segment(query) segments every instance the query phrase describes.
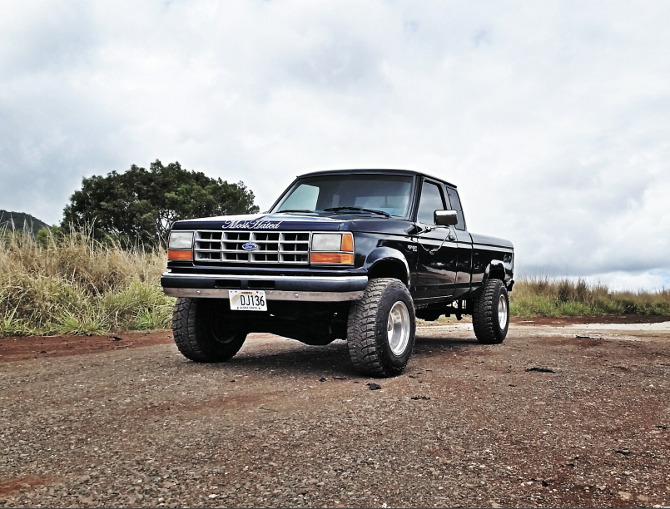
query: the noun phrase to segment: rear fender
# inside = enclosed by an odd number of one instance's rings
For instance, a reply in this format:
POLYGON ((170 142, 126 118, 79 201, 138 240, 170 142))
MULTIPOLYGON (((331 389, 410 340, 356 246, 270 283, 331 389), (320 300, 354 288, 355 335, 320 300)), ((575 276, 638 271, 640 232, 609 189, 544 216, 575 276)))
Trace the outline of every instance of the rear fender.
POLYGON ((505 268, 504 263, 500 260, 492 260, 485 270, 483 279, 482 286, 486 285, 489 279, 499 279, 505 282, 505 268))
POLYGON ((500 279, 510 291, 513 285, 512 275, 512 271, 511 267, 507 267, 504 261, 493 259, 485 270, 482 283, 482 287, 486 286, 489 279, 500 279))

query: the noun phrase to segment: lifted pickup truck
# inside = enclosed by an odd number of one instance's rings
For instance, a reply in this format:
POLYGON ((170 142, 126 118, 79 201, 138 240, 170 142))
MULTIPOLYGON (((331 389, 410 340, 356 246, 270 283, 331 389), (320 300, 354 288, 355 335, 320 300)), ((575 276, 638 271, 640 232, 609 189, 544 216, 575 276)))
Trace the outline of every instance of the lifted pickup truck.
POLYGON ((482 344, 502 343, 509 327, 509 292, 513 287, 514 246, 508 240, 468 233, 456 186, 422 173, 404 170, 334 170, 300 175, 265 214, 217 217, 178 221, 172 226, 168 250, 168 270, 160 279, 166 295, 177 297, 173 318, 174 339, 181 353, 195 362, 222 362, 234 357, 250 332, 270 332, 312 345, 325 345, 338 338, 346 339, 354 367, 364 374, 383 377, 401 374, 411 355, 415 337, 415 317, 433 321, 442 316, 472 314, 475 335, 482 344))

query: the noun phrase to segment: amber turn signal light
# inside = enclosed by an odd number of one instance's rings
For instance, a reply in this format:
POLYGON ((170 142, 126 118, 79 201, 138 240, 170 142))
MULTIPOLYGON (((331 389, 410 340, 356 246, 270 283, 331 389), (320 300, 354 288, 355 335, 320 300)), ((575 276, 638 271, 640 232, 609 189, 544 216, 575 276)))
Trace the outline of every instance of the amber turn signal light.
POLYGON ((345 233, 342 235, 341 244, 341 251, 352 252, 353 254, 354 250, 354 245, 353 234, 349 233, 345 233))
POLYGON ((175 261, 193 261, 192 251, 190 250, 168 250, 168 260, 175 261))
POLYGON ((310 256, 310 262, 314 264, 347 264, 352 265, 354 262, 354 255, 350 253, 339 253, 317 252, 312 252, 310 256))

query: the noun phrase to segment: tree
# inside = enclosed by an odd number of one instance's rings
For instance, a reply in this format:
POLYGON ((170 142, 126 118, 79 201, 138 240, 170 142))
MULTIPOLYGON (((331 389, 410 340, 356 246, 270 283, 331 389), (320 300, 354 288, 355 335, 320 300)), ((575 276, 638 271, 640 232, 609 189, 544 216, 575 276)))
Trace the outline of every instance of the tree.
POLYGON ((82 180, 82 188, 70 196, 70 204, 64 209, 63 228, 89 228, 95 238, 101 240, 110 235, 126 245, 140 244, 149 247, 165 245, 169 229, 174 220, 230 214, 256 213, 259 209, 254 203, 254 194, 241 182, 234 184, 208 177, 204 173, 183 169, 178 162, 164 165, 157 159, 148 170, 134 165, 124 173, 113 171, 106 176, 93 176, 82 180))

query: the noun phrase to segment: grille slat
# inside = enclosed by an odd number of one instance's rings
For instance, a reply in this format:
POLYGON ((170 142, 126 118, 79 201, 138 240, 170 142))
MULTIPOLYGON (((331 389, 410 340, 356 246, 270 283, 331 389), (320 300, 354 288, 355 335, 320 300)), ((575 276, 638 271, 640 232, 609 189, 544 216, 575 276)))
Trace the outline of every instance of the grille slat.
POLYGON ((273 232, 239 231, 196 231, 195 240, 195 261, 213 263, 243 263, 307 265, 309 261, 310 232, 273 232), (242 248, 243 244, 256 244, 258 248, 250 251, 242 248))

